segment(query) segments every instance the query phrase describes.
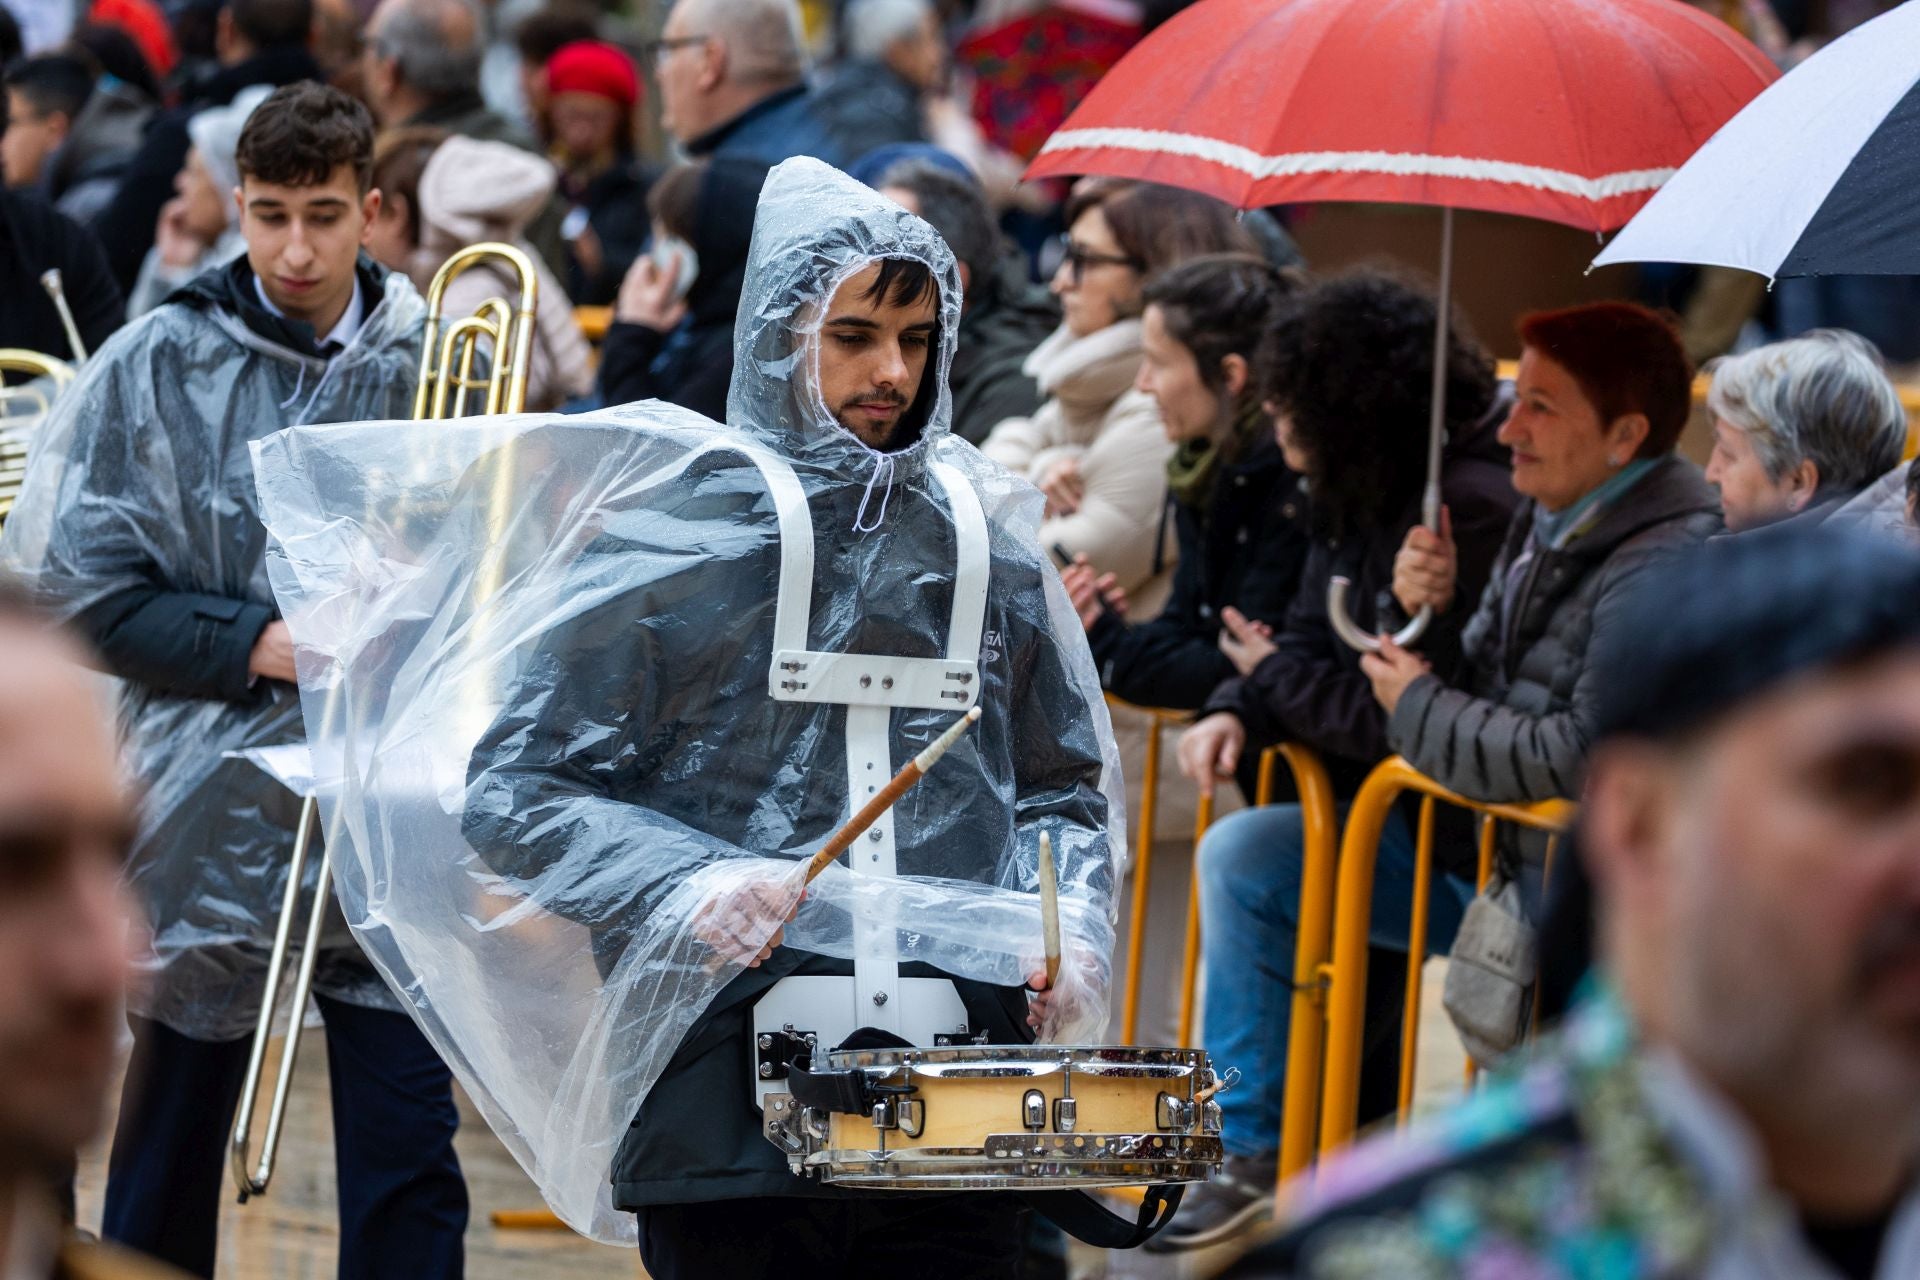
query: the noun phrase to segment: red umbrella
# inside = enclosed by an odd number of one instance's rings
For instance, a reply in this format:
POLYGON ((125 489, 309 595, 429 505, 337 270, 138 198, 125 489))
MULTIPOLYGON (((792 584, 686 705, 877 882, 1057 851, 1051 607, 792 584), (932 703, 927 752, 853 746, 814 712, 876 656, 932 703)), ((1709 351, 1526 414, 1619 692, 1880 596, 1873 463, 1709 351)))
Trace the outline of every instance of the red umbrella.
MULTIPOLYGON (((1600 232, 1624 224, 1689 156, 1778 74, 1762 53, 1725 24, 1677 0, 1202 0, 1144 39, 1100 82, 1042 149, 1028 178, 1096 174, 1148 180, 1206 192, 1243 208, 1307 201, 1413 203, 1445 207, 1425 522, 1437 528, 1453 208, 1468 208, 1542 218, 1600 232)), ((1345 583, 1337 578, 1328 604, 1336 630, 1355 648, 1377 648, 1377 640, 1353 627, 1343 606, 1345 583)), ((1396 639, 1409 643, 1425 629, 1425 611, 1396 639)))
POLYGON ((1204 191, 1245 208, 1312 200, 1420 203, 1537 217, 1598 231, 1622 226, 1669 174, 1778 74, 1762 53, 1723 22, 1677 0, 1201 0, 1142 41, 1101 81, 1045 145, 1029 177, 1096 174, 1139 178, 1204 191))

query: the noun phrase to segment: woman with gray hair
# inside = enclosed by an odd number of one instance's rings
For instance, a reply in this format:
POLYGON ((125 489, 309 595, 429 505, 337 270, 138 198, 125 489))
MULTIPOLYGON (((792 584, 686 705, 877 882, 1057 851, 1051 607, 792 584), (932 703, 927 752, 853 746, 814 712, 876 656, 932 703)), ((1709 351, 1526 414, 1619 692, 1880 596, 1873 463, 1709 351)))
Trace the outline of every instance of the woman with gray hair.
POLYGON ((1876 347, 1856 334, 1840 330, 1817 330, 1714 362, 1707 401, 1716 441, 1705 477, 1719 488, 1727 527, 1736 534, 1792 517, 1822 523, 1900 461, 1908 431, 1905 412, 1876 347))

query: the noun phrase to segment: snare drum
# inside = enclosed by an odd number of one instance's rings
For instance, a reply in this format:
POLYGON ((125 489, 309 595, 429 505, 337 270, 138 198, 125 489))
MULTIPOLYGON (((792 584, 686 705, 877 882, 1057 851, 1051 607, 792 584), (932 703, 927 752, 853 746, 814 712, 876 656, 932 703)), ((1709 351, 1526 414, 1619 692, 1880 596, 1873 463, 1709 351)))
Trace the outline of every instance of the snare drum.
POLYGON ((787 1154, 792 1171, 838 1185, 907 1190, 1088 1188, 1205 1181, 1223 1161, 1216 1079, 1205 1051, 1170 1047, 969 1046, 831 1051, 813 1063, 802 1057, 790 1063, 789 1090, 765 1098, 763 1133, 787 1154))

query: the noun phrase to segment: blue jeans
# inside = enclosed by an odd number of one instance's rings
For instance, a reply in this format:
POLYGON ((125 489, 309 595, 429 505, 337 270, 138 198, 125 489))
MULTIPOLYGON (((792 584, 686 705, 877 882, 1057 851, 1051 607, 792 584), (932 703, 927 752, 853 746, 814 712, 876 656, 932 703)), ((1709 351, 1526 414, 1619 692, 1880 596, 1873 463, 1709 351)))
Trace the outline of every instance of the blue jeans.
MULTIPOLYGON (((1303 831, 1300 806, 1288 803, 1245 810, 1230 815, 1207 832, 1198 852, 1206 984, 1203 1034, 1217 1070, 1239 1068, 1239 1083, 1221 1094, 1224 1146, 1231 1155, 1269 1158, 1276 1150, 1282 1117, 1303 857, 1303 831)), ((1407 950, 1414 877, 1414 836, 1397 809, 1382 829, 1371 906, 1371 943, 1403 953, 1407 950)), ((1436 873, 1429 909, 1428 954, 1442 954, 1449 948, 1475 887, 1460 877, 1436 873)))

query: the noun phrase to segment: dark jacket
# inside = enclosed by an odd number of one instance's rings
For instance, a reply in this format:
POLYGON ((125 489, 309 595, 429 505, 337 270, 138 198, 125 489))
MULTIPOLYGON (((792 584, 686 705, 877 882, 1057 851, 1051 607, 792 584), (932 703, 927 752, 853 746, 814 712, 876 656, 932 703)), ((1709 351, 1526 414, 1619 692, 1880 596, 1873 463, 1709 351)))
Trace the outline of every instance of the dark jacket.
MULTIPOLYGON (((1397 515, 1342 543, 1315 536, 1293 599, 1274 637, 1277 649, 1246 677, 1227 680, 1207 700, 1202 714, 1230 710, 1248 728, 1249 754, 1280 741, 1294 741, 1314 749, 1328 766, 1338 793, 1350 794, 1369 770, 1389 753, 1386 716, 1359 664, 1360 655, 1335 635, 1326 613, 1329 581, 1336 573, 1351 579, 1347 608, 1356 625, 1367 631, 1397 630, 1407 619, 1390 593, 1394 557, 1421 516, 1417 496, 1397 515)), ((1512 489, 1506 451, 1495 438, 1502 415, 1492 412, 1450 444, 1443 455, 1442 497, 1451 515, 1463 599, 1475 597, 1485 582, 1519 498, 1512 489)), ((1464 609, 1434 619, 1417 646, 1439 670, 1451 669, 1458 655, 1464 609)))
POLYGON ((83 225, 91 225, 113 201, 125 170, 139 150, 155 106, 142 92, 112 77, 105 75, 75 119, 66 142, 48 159, 43 191, 59 210, 83 225))
POLYGON ((304 48, 270 48, 233 66, 221 68, 201 84, 195 96, 153 118, 138 150, 128 162, 117 193, 95 223, 115 278, 123 291, 131 288, 148 249, 153 245, 160 210, 174 194, 174 179, 184 164, 191 145, 186 123, 195 112, 210 106, 227 106, 241 90, 259 83, 279 87, 305 79, 320 79, 319 68, 304 48))
POLYGON ((710 161, 696 202, 696 223, 691 244, 699 258, 699 272, 687 295, 687 317, 669 334, 635 323, 617 322, 610 326, 602 345, 599 385, 604 402, 616 405, 655 397, 723 421, 734 364, 734 330, 752 233, 755 209, 768 167, 748 157, 716 157, 710 161))
POLYGON ((562 186, 566 199, 586 213, 587 223, 599 244, 601 261, 598 270, 589 274, 574 255, 569 253, 568 294, 579 305, 609 305, 615 300, 622 280, 650 238, 650 222, 646 199, 659 170, 629 155, 572 190, 563 175, 562 186))
POLYGON ((1180 551, 1171 592, 1158 617, 1132 626, 1110 613, 1100 616, 1088 636, 1104 688, 1134 705, 1197 710, 1221 683, 1235 677, 1234 667, 1218 647, 1221 610, 1232 605, 1250 618, 1279 627, 1296 590, 1308 553, 1307 504, 1298 475, 1288 468, 1270 431, 1260 431, 1242 460, 1220 467, 1206 511, 1169 499, 1180 551))
POLYGON ((92 352, 125 322, 122 295, 109 270, 106 255, 97 237, 32 194, 0 190, 0 300, 0 347, 20 347, 69 360, 74 358, 56 308, 40 282, 41 273, 56 267, 62 272, 62 288, 83 341, 92 352))
POLYGON ((845 63, 815 95, 815 113, 838 146, 850 164, 882 146, 926 142, 921 93, 881 61, 858 60, 845 63))
MULTIPOLYGON (((261 693, 249 673, 252 647, 277 612, 269 603, 174 589, 158 581, 105 597, 79 614, 79 626, 115 674, 166 694, 250 703, 261 693)), ((244 255, 193 279, 166 300, 200 312, 222 311, 235 316, 253 333, 305 356, 321 359, 312 325, 274 315, 260 303, 248 259, 244 255)), ((387 271, 362 252, 358 266, 364 305, 369 313, 384 295, 387 271)))
POLYGON ((851 162, 817 114, 815 94, 802 83, 770 94, 732 119, 685 143, 685 149, 690 156, 730 156, 756 159, 769 166, 796 156, 810 156, 840 168, 851 162))
POLYGON ((1022 367, 1033 350, 1060 325, 1060 309, 1050 294, 1027 279, 1024 255, 1009 253, 969 289, 960 325, 960 340, 950 373, 955 434, 978 446, 996 425, 1011 418, 1031 416, 1044 401, 1036 380, 1022 367))
POLYGON ((1693 462, 1669 454, 1602 515, 1594 528, 1559 550, 1535 549, 1526 563, 1537 507, 1530 502, 1515 515, 1485 590, 1462 635, 1462 665, 1454 681, 1425 675, 1406 687, 1386 732, 1391 748, 1441 783, 1477 801, 1508 802, 1577 797, 1584 760, 1593 737, 1598 688, 1585 660, 1596 635, 1615 623, 1629 584, 1663 552, 1704 539, 1721 529, 1718 498, 1693 462))

